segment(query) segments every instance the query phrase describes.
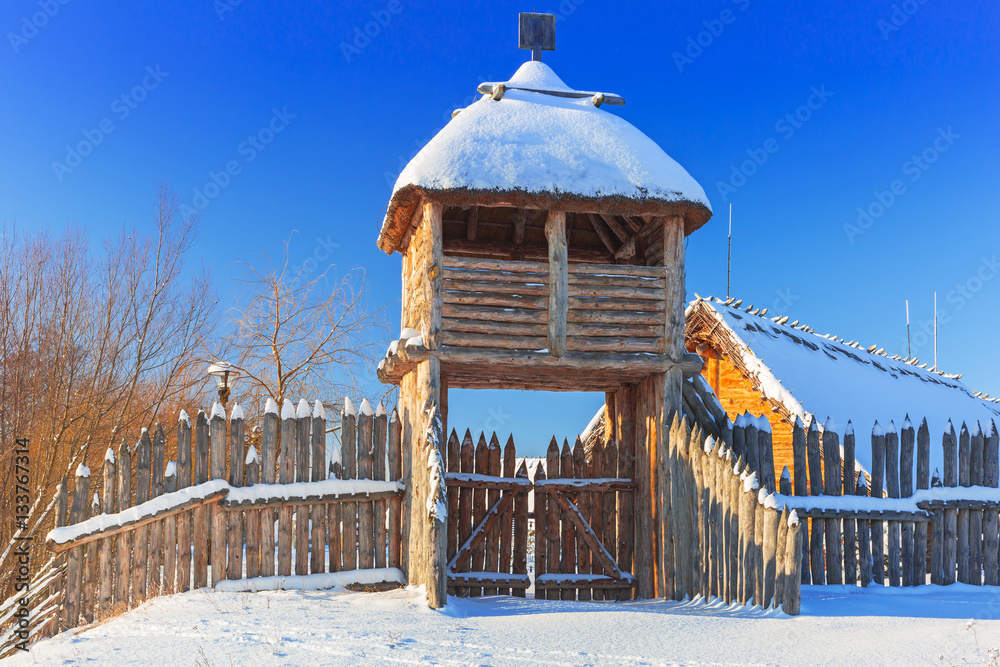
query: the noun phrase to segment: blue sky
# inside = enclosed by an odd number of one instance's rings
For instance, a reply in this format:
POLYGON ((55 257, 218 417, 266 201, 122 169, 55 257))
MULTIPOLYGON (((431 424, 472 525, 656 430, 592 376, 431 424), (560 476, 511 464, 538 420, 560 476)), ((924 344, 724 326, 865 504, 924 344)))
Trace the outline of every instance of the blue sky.
MULTIPOLYGON (((915 355, 930 362, 934 346, 916 333, 933 319, 932 292, 939 292, 940 368, 964 374, 969 387, 1000 394, 1000 349, 991 342, 1000 323, 1000 239, 996 202, 1000 149, 1000 7, 994 3, 896 2, 765 3, 758 0, 636 3, 564 0, 559 4, 369 2, 307 3, 226 0, 170 3, 9 0, 0 7, 0 217, 24 230, 85 227, 95 240, 127 223, 148 221, 156 183, 166 179, 189 205, 202 204, 202 230, 193 258, 211 265, 224 303, 238 262, 262 251, 275 253, 291 236, 293 261, 329 256, 339 269, 365 268, 372 302, 386 305, 398 325, 399 259, 376 250, 377 229, 395 177, 408 159, 448 121, 452 109, 470 103, 481 80, 505 80, 530 54, 516 49, 518 10, 557 12, 557 50, 544 58, 570 86, 619 92, 628 102, 618 113, 652 137, 704 186, 717 216, 687 240, 688 295, 724 294, 727 210, 734 207, 733 295, 828 332, 906 354, 904 299, 911 300, 915 355), (357 39, 367 26, 374 38, 357 39)), ((573 438, 603 399, 592 395, 543 396, 511 392, 456 392, 451 401, 451 425, 513 431, 521 451, 540 452, 551 434, 573 438)))

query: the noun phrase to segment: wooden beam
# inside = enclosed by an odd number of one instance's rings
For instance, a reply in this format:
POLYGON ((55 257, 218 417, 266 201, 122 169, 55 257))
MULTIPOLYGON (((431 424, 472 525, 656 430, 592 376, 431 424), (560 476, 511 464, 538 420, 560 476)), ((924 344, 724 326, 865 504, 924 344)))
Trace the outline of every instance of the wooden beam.
MULTIPOLYGON (((450 255, 489 259, 514 261, 527 260, 532 261, 547 260, 548 254, 548 247, 543 244, 526 242, 520 246, 515 245, 511 242, 479 240, 472 242, 462 239, 455 239, 449 238, 444 241, 444 249, 450 255)), ((613 263, 613 253, 602 249, 573 247, 569 252, 569 259, 574 262, 613 263)))
POLYGON ((548 341, 548 349, 555 358, 562 357, 566 351, 566 324, 569 305, 568 288, 568 255, 565 230, 566 217, 563 211, 550 211, 545 226, 545 232, 548 243, 549 265, 548 341))
POLYGON ((466 226, 466 237, 468 241, 475 241, 477 236, 478 218, 478 207, 474 206, 470 210, 466 226))
POLYGON ((611 255, 615 255, 616 249, 607 231, 598 219, 594 214, 585 214, 595 232, 598 236, 611 255))
POLYGON ((513 241, 514 245, 519 246, 523 244, 524 240, 526 221, 526 213, 525 209, 521 208, 514 213, 514 228, 513 241))
POLYGON ((137 529, 170 516, 174 516, 191 509, 215 503, 228 494, 229 489, 221 489, 205 496, 206 497, 192 499, 171 508, 159 511, 136 520, 125 522, 120 525, 103 529, 98 529, 81 535, 72 541, 59 543, 47 538, 46 546, 51 550, 57 553, 101 539, 114 536, 124 532, 137 529))
POLYGON ((612 215, 600 214, 600 218, 604 221, 619 240, 624 244, 631 236, 612 215))

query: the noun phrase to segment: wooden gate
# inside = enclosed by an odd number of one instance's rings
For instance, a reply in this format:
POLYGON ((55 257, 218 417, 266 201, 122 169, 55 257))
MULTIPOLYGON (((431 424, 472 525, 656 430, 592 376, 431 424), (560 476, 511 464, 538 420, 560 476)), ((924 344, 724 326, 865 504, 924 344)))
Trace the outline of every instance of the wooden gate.
POLYGON ((528 546, 534 542, 535 599, 630 600, 635 582, 631 572, 633 549, 633 492, 630 457, 620 457, 616 444, 595 446, 588 459, 578 438, 572 451, 565 440, 561 453, 555 438, 551 439, 545 461, 536 466, 534 480, 529 480, 528 468, 523 460, 516 469, 516 449, 512 438, 508 438, 502 457, 496 433, 488 441, 483 433, 474 448, 471 433, 467 431, 461 443, 453 430, 447 447, 449 593, 458 596, 509 594, 524 597, 532 582, 528 574, 528 546), (528 513, 531 496, 534 500, 534 512, 528 513), (530 530, 529 517, 534 520, 534 531, 530 530))

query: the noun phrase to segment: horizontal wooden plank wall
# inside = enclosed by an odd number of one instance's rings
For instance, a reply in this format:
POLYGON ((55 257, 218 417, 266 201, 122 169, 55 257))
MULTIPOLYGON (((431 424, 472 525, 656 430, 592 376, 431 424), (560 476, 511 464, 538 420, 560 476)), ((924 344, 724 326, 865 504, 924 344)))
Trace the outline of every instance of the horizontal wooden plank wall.
POLYGON ((444 344, 457 347, 484 347, 506 349, 540 350, 547 348, 548 298, 548 263, 464 258, 448 256, 444 258, 442 293, 442 340, 444 344))
POLYGON ((666 268, 624 265, 570 264, 568 268, 569 306, 567 317, 567 350, 602 352, 644 352, 657 353, 662 351, 665 319, 666 268))
MULTIPOLYGON (((290 512, 289 537, 295 536, 295 573, 313 573, 400 566, 401 492, 379 492, 365 502, 341 502, 331 498, 314 505, 298 505, 275 497, 221 507, 222 491, 202 501, 193 501, 88 541, 85 537, 52 561, 54 576, 46 584, 49 598, 56 598, 57 623, 45 618, 44 636, 133 607, 151 597, 198 588, 217 581, 269 576, 284 568, 273 538, 276 517, 290 512), (344 530, 349 515, 355 530, 344 530), (355 508, 351 516, 341 510, 348 505, 355 508), (342 540, 350 532, 353 542, 342 540)), ((61 486, 58 525, 73 526, 92 515, 118 513, 158 495, 184 489, 212 478, 224 479, 231 487, 276 483, 281 465, 289 466, 287 480, 318 481, 330 476, 345 477, 339 456, 327 466, 325 410, 318 400, 313 407, 302 401, 297 409, 287 400, 279 416, 276 404, 268 401, 257 445, 247 443, 242 409, 235 405, 228 419, 219 406, 209 416, 200 411, 193 423, 183 411, 176 426, 177 461, 164 462, 168 439, 159 424, 151 438, 145 430, 134 449, 123 442, 117 453, 108 449, 97 493, 87 466, 79 466, 76 479, 61 486)), ((348 399, 342 427, 356 420, 355 439, 341 446, 362 464, 351 478, 393 481, 401 479, 401 431, 395 409, 387 416, 381 405, 373 413, 366 400, 356 416, 348 399)))

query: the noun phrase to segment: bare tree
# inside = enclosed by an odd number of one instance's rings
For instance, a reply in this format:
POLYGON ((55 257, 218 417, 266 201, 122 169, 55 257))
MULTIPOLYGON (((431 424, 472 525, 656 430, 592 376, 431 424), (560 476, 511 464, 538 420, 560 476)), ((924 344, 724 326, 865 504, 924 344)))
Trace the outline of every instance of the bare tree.
MULTIPOLYGON (((13 460, 16 438, 30 438, 30 464, 35 494, 29 526, 13 532, 11 516, 0 521, 0 539, 10 546, 14 533, 31 533, 40 538, 53 521, 53 501, 58 483, 82 460, 98 469, 105 450, 168 415, 172 420, 178 407, 194 399, 204 382, 199 354, 214 331, 218 316, 207 273, 184 271, 184 259, 193 242, 197 220, 179 218, 177 198, 164 186, 157 191, 156 207, 149 233, 127 228, 116 238, 106 240, 98 252, 92 249, 84 233, 70 230, 57 239, 46 233, 22 235, 13 226, 0 228, 0 508, 0 512, 13 512, 13 460)), ((9 547, 0 553, 0 575, 11 568, 9 547)))
POLYGON ((242 293, 236 306, 230 310, 231 334, 220 345, 213 358, 228 362, 241 376, 237 395, 255 414, 269 397, 280 406, 285 398, 317 398, 336 406, 344 395, 370 389, 374 375, 375 354, 387 331, 381 308, 369 309, 366 299, 364 270, 356 269, 337 277, 333 266, 312 277, 307 271, 291 272, 289 261, 289 243, 285 241, 279 264, 264 256, 260 266, 244 263, 245 274, 239 281, 242 293))

